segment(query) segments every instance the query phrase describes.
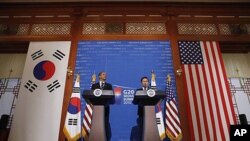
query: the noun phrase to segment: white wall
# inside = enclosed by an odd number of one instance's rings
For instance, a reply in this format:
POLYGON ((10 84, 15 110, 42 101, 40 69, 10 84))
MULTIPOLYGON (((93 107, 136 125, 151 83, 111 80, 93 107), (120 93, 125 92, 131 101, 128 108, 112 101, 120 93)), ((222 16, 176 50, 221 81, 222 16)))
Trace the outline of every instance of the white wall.
POLYGON ((240 53, 224 53, 226 54, 222 54, 226 70, 227 76, 228 77, 239 77, 250 78, 250 53, 246 54, 240 53))
POLYGON ((21 78, 22 76, 23 71, 26 58, 26 55, 28 54, 0 54, 0 78, 21 78), (12 73, 11 71, 12 69, 12 73))

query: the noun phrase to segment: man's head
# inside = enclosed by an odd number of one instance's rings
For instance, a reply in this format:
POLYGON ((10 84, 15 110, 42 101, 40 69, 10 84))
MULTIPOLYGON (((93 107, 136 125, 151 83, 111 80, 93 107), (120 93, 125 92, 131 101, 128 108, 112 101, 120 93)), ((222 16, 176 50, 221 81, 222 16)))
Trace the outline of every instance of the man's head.
POLYGON ((106 72, 103 71, 98 74, 99 78, 99 81, 106 81, 106 72))
POLYGON ((149 79, 145 76, 141 78, 141 83, 142 87, 147 88, 149 85, 149 79))

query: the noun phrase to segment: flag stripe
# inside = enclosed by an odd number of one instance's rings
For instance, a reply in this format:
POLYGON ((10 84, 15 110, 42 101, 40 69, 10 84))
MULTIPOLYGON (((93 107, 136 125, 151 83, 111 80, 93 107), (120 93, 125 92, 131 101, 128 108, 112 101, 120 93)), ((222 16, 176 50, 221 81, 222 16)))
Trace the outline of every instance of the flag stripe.
POLYGON ((175 131, 174 128, 174 124, 173 126, 171 120, 167 120, 166 122, 168 127, 168 129, 171 129, 169 130, 174 136, 175 138, 177 135, 176 129, 175 131))
POLYGON ((84 113, 83 124, 83 128, 87 129, 86 132, 88 134, 89 134, 91 126, 92 116, 92 106, 90 106, 87 102, 86 105, 84 113))
POLYGON ((88 130, 86 126, 83 126, 84 133, 87 135, 86 139, 89 135, 89 127, 88 130))
POLYGON ((187 42, 179 42, 180 49, 182 62, 182 67, 184 71, 183 79, 185 83, 184 87, 185 89, 184 95, 187 99, 187 110, 191 114, 187 117, 190 118, 189 123, 191 126, 191 140, 213 140, 224 141, 229 140, 229 125, 236 123, 233 106, 228 84, 226 80, 226 76, 223 61, 221 56, 219 47, 217 42, 212 41, 200 42, 195 42, 189 41, 187 42), (201 51, 203 60, 200 58, 199 51, 197 47, 201 48, 200 53, 201 51), (188 55, 192 51, 192 56, 188 55), (188 59, 185 59, 186 55, 188 59))
MULTIPOLYGON (((84 123, 87 123, 85 124, 89 129, 91 125, 91 122, 88 120, 84 120, 84 123)), ((87 118, 86 116, 88 115, 84 114, 84 119, 88 119, 87 118)))
POLYGON ((214 119, 214 125, 216 126, 213 131, 215 132, 212 133, 216 134, 215 137, 217 137, 217 140, 221 140, 221 131, 215 131, 218 130, 219 128, 218 113, 216 107, 217 107, 214 95, 213 96, 214 92, 214 89, 212 88, 214 88, 212 84, 213 84, 212 81, 213 77, 212 80, 210 76, 211 70, 209 68, 209 62, 207 61, 207 57, 205 56, 207 56, 205 49, 206 45, 202 42, 201 43, 201 49, 203 53, 204 62, 203 71, 205 80, 203 80, 207 83, 206 87, 208 87, 207 90, 208 94, 207 92, 207 97, 209 98, 211 106, 210 107, 210 111, 211 111, 214 113, 210 116, 212 116, 212 119, 214 119), (209 95, 210 94, 212 95, 209 95))
MULTIPOLYGON (((223 61, 219 62, 220 64, 221 65, 217 64, 220 66, 221 66, 220 72, 222 77, 223 84, 227 85, 226 86, 226 89, 227 93, 225 94, 227 105, 226 107, 230 109, 228 111, 232 113, 229 113, 230 119, 230 124, 235 124, 236 122, 236 117, 234 115, 235 111, 234 110, 233 104, 232 97, 230 93, 230 89, 228 81, 226 75, 226 71, 224 66, 224 62, 223 61)), ((216 55, 219 60, 223 60, 222 55, 219 55, 219 52, 221 52, 219 47, 218 50, 216 53, 216 55)), ((219 46, 217 41, 216 44, 218 46, 219 46)))
POLYGON ((209 42, 204 43, 206 44, 206 49, 205 47, 207 57, 208 57, 207 59, 208 63, 212 81, 212 84, 214 92, 213 94, 214 94, 216 106, 218 118, 219 123, 219 127, 221 135, 221 139, 224 141, 225 139, 225 134, 223 130, 223 126, 222 122, 225 121, 224 115, 223 111, 224 112, 222 108, 221 110, 221 102, 219 98, 219 88, 216 86, 218 86, 218 82, 216 73, 214 65, 213 56, 212 56, 209 42))
POLYGON ((207 61, 207 64, 204 65, 207 65, 207 71, 208 71, 210 72, 206 75, 210 75, 206 78, 209 78, 211 82, 210 84, 212 88, 212 92, 210 92, 211 95, 210 96, 212 97, 212 101, 214 105, 213 109, 216 111, 216 117, 215 117, 217 124, 216 122, 217 128, 214 130, 219 133, 218 139, 221 140, 222 140, 223 133, 222 132, 221 126, 220 123, 221 125, 220 113, 218 107, 219 107, 218 105, 218 101, 216 95, 216 90, 213 73, 211 67, 211 65, 208 52, 207 49, 208 47, 206 43, 204 45, 204 49, 202 48, 204 52, 204 55, 206 55, 206 58, 203 59, 207 61))
POLYGON ((92 106, 89 105, 91 104, 86 104, 86 106, 90 115, 92 115, 92 111, 93 112, 92 106))
POLYGON ((221 103, 221 108, 223 112, 223 115, 225 119, 226 120, 222 121, 223 123, 223 127, 226 140, 229 140, 229 124, 226 123, 230 123, 229 121, 228 110, 227 112, 226 101, 224 95, 225 94, 223 90, 225 86, 225 82, 223 86, 221 78, 224 76, 221 76, 220 72, 219 74, 219 68, 221 67, 218 67, 218 62, 219 64, 220 60, 216 61, 215 52, 216 54, 217 50, 216 46, 214 46, 214 42, 215 43, 214 41, 211 45, 211 50, 213 53, 214 63, 216 71, 218 81, 217 81, 219 85, 216 86, 219 86, 219 100, 221 101, 220 105, 221 103))
POLYGON ((179 133, 180 129, 172 123, 175 123, 175 119, 174 121, 172 114, 171 116, 171 112, 169 112, 168 111, 167 116, 169 120, 167 121, 171 121, 169 123, 169 127, 170 125, 173 129, 175 133, 179 133), (177 128, 178 128, 178 129, 177 130, 177 128))
POLYGON ((169 105, 175 114, 178 115, 178 111, 176 106, 176 102, 174 98, 173 99, 173 100, 169 102, 169 105))
POLYGON ((171 119, 172 118, 174 120, 174 124, 175 123, 179 126, 178 129, 181 129, 179 128, 180 126, 179 122, 180 123, 179 119, 178 114, 178 113, 173 111, 175 110, 174 109, 172 105, 170 104, 173 102, 169 102, 171 103, 167 105, 168 109, 168 113, 171 119))
POLYGON ((181 127, 180 122, 178 115, 178 110, 176 105, 177 105, 175 100, 173 86, 172 88, 171 82, 171 78, 172 77, 168 76, 169 77, 166 86, 166 96, 167 94, 166 101, 166 105, 165 103, 166 109, 165 114, 166 132, 170 140, 181 140, 182 135, 181 131, 181 127))
MULTIPOLYGON (((234 122, 233 114, 231 113, 235 113, 233 111, 233 106, 231 102, 230 104, 230 100, 232 103, 232 100, 228 99, 232 96, 228 95, 229 94, 229 90, 230 90, 228 86, 228 88, 225 86, 229 84, 225 82, 228 80, 225 81, 226 77, 223 72, 223 66, 225 65, 222 65, 223 63, 221 59, 223 58, 219 58, 218 52, 220 52, 220 48, 213 48, 216 50, 215 53, 215 58, 216 60, 219 73, 222 86, 223 92, 222 99, 226 99, 223 101, 225 102, 225 106, 224 106, 227 111, 226 114, 227 112, 227 117, 229 118, 229 122, 226 123, 230 123, 233 124, 234 122)), ((214 42, 213 43, 213 46, 216 46, 219 45, 214 42)), ((225 73, 225 70, 224 71, 225 73)), ((229 130, 229 127, 228 128, 229 130)))
POLYGON ((199 117, 198 120, 196 115, 197 113, 197 105, 195 106, 196 101, 195 103, 194 100, 193 94, 192 90, 193 88, 192 86, 192 82, 190 78, 190 74, 191 72, 189 70, 189 66, 185 65, 184 67, 186 76, 186 81, 188 85, 187 84, 188 91, 187 91, 188 93, 187 94, 189 98, 189 101, 191 108, 192 123, 195 136, 193 136, 195 141, 201 140, 200 134, 198 134, 200 130, 198 123, 199 123, 199 117))
POLYGON ((90 129, 90 123, 86 123, 89 121, 85 120, 83 122, 84 127, 83 125, 83 127, 87 129, 87 133, 89 133, 90 129))
MULTIPOLYGON (((89 136, 91 127, 92 118, 93 110, 93 106, 90 104, 86 103, 85 106, 83 121, 83 125, 82 126, 84 127, 82 127, 84 131, 82 133, 85 141, 88 141, 89 136)), ((94 84, 94 82, 91 82, 91 84, 94 84)))
POLYGON ((90 112, 91 110, 86 106, 85 112, 84 115, 85 117, 86 115, 87 121, 91 121, 92 117, 92 113, 90 112))
MULTIPOLYGON (((168 111, 169 111, 171 115, 175 115, 175 116, 178 114, 175 108, 174 109, 175 105, 174 107, 172 100, 171 102, 167 103, 167 105, 166 105, 168 109, 168 111)), ((178 117, 174 117, 176 118, 178 117)))
POLYGON ((205 121, 204 117, 203 104, 201 104, 200 92, 199 85, 200 83, 198 82, 197 71, 197 66, 193 65, 191 65, 191 70, 193 73, 192 77, 193 79, 194 85, 194 89, 195 89, 193 94, 195 95, 197 102, 199 113, 200 127, 201 125, 200 129, 201 127, 202 140, 206 141, 207 140, 207 136, 205 130, 206 132, 205 126, 204 119, 205 121))
POLYGON ((201 65, 199 65, 198 68, 199 83, 199 87, 201 90, 202 103, 204 104, 204 110, 203 108, 205 115, 205 119, 206 117, 205 122, 207 119, 206 125, 208 128, 209 129, 205 129, 209 131, 208 135, 206 136, 208 136, 208 140, 212 140, 212 139, 214 140, 213 134, 214 124, 212 124, 211 116, 210 112, 210 108, 207 96, 207 87, 204 87, 206 82, 204 80, 203 72, 202 68, 203 69, 201 65))

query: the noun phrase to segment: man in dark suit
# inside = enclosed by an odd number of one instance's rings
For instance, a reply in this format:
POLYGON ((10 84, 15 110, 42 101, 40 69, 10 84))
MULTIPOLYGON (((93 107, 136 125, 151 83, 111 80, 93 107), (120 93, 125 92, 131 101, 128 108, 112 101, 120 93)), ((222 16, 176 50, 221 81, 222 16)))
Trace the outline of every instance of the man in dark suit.
MULTIPOLYGON (((138 109, 137 114, 139 117, 138 116, 139 122, 138 120, 139 128, 139 135, 140 133, 139 137, 141 141, 142 139, 143 124, 143 107, 139 105, 138 104, 138 109)), ((145 76, 141 78, 141 88, 137 89, 136 91, 137 91, 141 90, 146 91, 150 88, 149 85, 149 81, 148 77, 145 76)))
MULTIPOLYGON (((106 72, 103 71, 98 74, 99 80, 100 81, 92 85, 91 89, 93 90, 97 89, 106 90, 113 90, 112 85, 106 82, 106 76, 107 78, 106 72)), ((110 127, 109 120, 110 107, 108 106, 106 106, 105 109, 105 125, 106 135, 107 141, 109 141, 111 137, 111 131, 110 127)))
POLYGON ((92 85, 91 89, 93 90, 97 89, 108 90, 113 90, 112 85, 104 81, 106 81, 106 76, 107 78, 106 72, 101 72, 98 74, 99 80, 99 82, 92 85))

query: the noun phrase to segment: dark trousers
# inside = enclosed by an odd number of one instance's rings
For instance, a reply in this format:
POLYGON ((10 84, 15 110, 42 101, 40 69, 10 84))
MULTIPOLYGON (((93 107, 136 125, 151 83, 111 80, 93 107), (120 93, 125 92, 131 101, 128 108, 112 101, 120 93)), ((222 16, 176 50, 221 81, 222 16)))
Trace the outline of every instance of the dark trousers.
POLYGON ((107 141, 109 141, 111 137, 111 130, 109 120, 110 107, 108 106, 106 106, 105 109, 105 125, 106 137, 107 141))
POLYGON ((143 106, 138 106, 138 112, 137 110, 138 118, 138 124, 139 136, 139 140, 142 141, 143 131, 143 106))

